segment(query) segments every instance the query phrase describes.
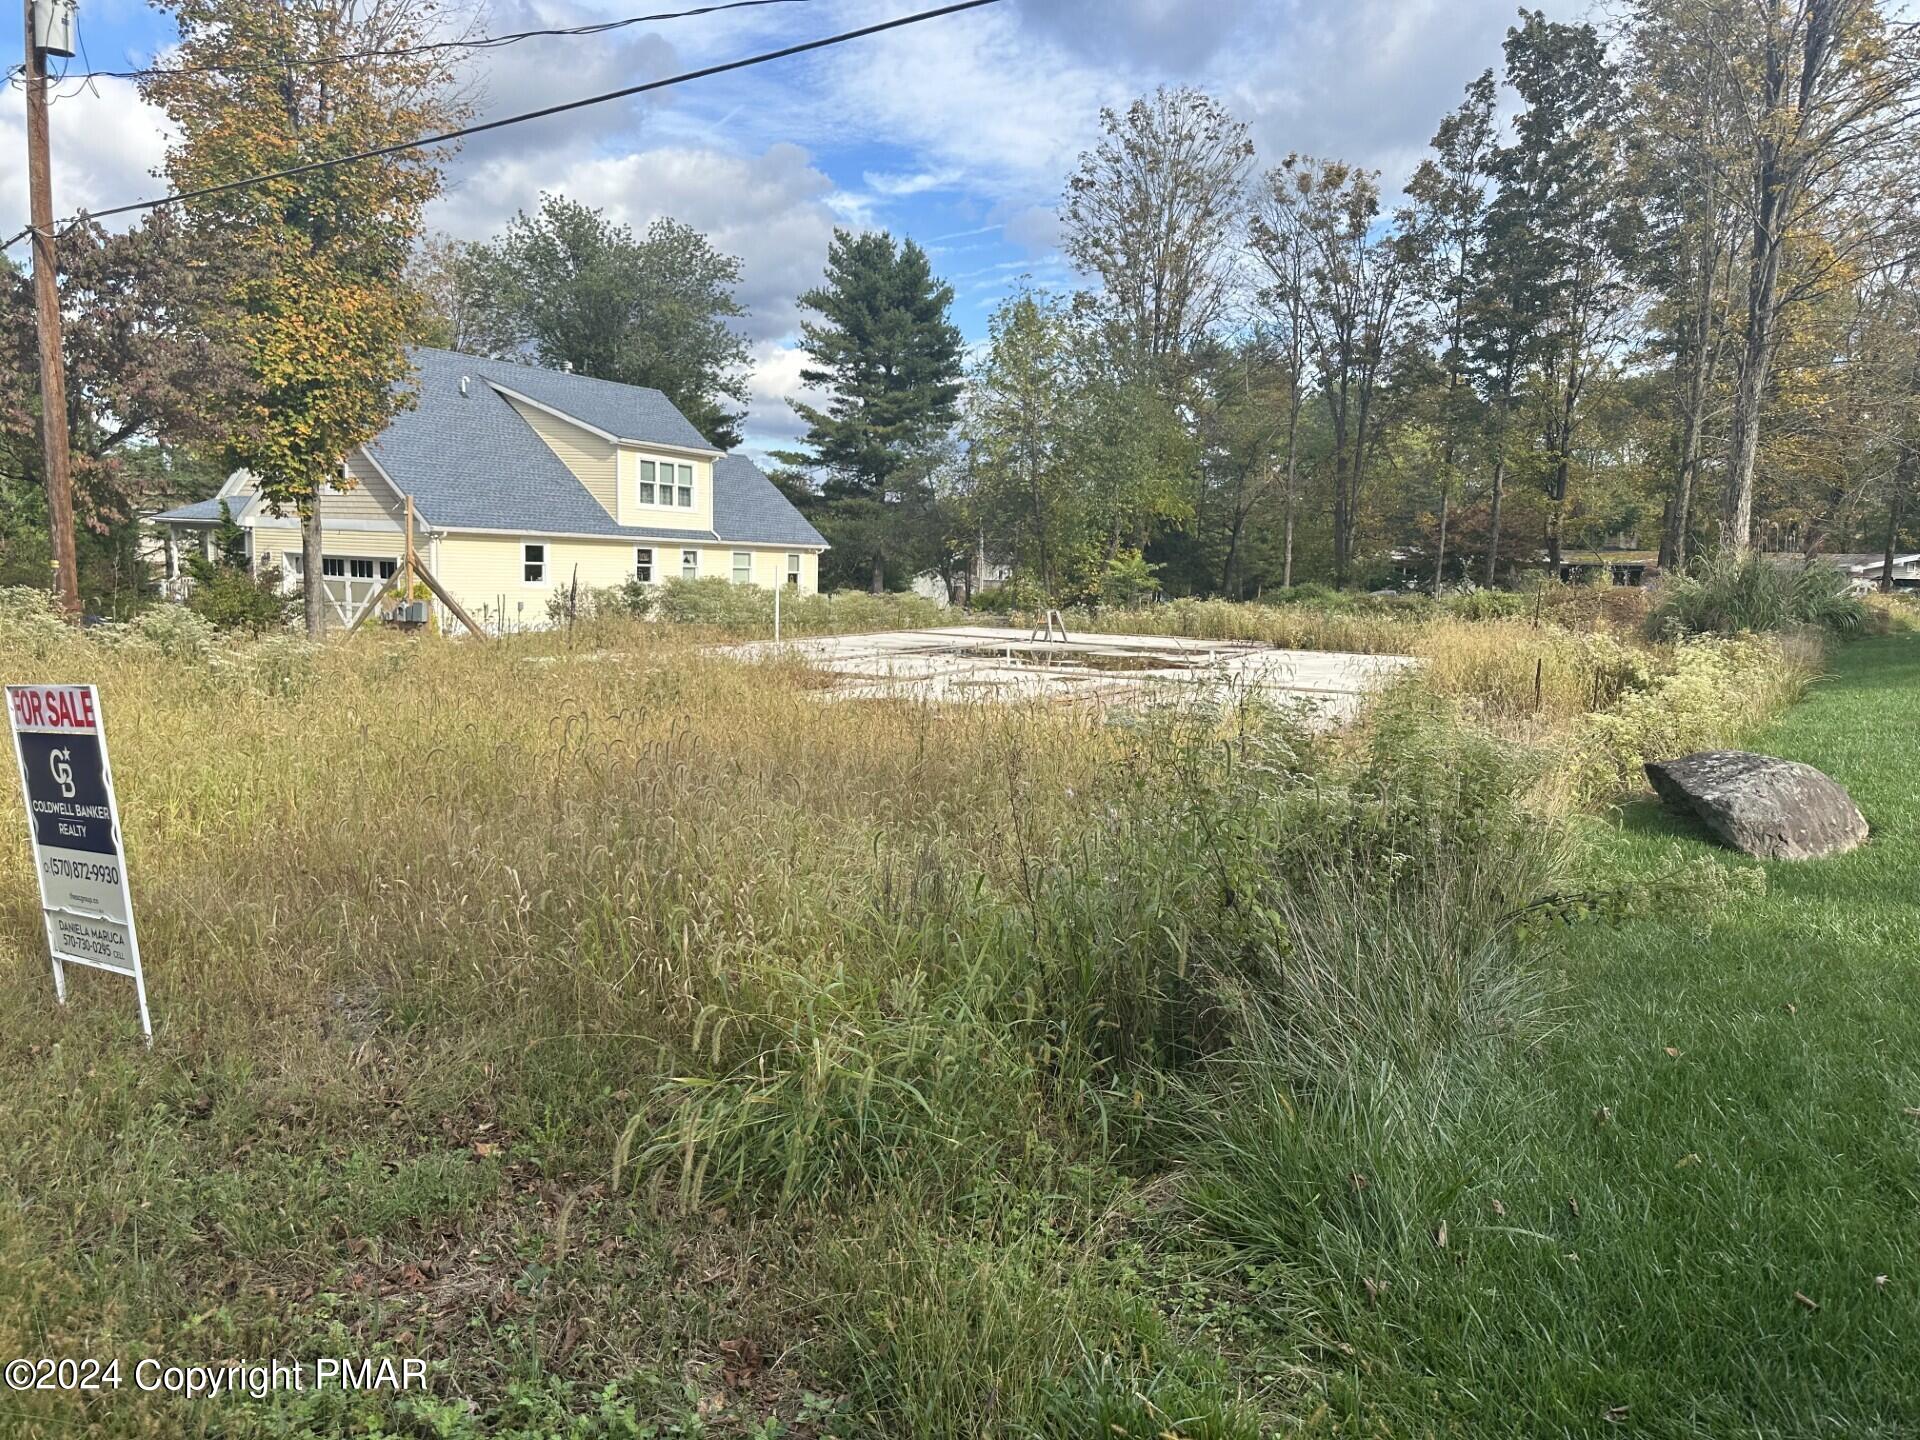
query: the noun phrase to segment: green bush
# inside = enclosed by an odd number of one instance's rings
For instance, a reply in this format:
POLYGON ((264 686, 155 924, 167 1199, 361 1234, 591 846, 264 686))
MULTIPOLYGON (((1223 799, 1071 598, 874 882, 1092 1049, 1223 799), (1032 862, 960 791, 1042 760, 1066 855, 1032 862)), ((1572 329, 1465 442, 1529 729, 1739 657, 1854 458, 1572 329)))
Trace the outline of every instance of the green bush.
POLYGON ((63 619, 49 590, 27 586, 9 586, 0 589, 0 644, 27 652, 39 659, 73 644, 74 628, 63 619))
POLYGON ((222 630, 242 630, 257 634, 287 627, 295 597, 281 593, 281 576, 277 570, 268 570, 256 577, 247 571, 223 565, 206 565, 196 571, 192 589, 187 600, 188 610, 222 630))
POLYGON ((1804 624, 1841 634, 1859 630, 1868 614, 1863 600, 1850 593, 1848 579, 1837 566, 1821 557, 1789 561, 1749 551, 1744 554, 1721 552, 1698 564, 1690 574, 1671 579, 1649 621, 1654 634, 1666 638, 1706 634, 1770 633, 1804 624))

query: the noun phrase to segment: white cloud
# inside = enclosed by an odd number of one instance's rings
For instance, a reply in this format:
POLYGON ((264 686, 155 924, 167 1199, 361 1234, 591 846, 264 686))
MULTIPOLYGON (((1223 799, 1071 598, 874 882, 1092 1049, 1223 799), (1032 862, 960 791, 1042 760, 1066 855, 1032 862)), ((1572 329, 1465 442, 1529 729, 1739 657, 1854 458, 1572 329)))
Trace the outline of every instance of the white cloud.
POLYGON ((753 346, 751 392, 748 413, 742 427, 745 434, 745 448, 765 455, 768 450, 791 445, 806 428, 790 408, 789 400, 818 399, 801 380, 800 372, 809 359, 799 347, 775 341, 763 341, 753 346))
MULTIPOLYGON (((81 209, 96 210, 163 194, 168 187, 151 173, 160 166, 174 129, 161 112, 141 101, 130 81, 104 79, 94 82, 98 92, 62 93, 49 108, 49 147, 52 160, 52 188, 56 219, 63 219, 81 209)), ((10 87, 0 90, 0 221, 9 235, 28 224, 28 191, 25 160, 25 116, 23 92, 10 87)), ((113 219, 114 228, 123 228, 141 218, 137 214, 113 219)))
POLYGON ((863 180, 868 189, 883 198, 900 198, 937 191, 955 189, 965 177, 962 171, 952 167, 935 171, 921 171, 905 173, 864 172, 863 180))
POLYGON ((751 340, 777 340, 791 336, 797 324, 796 296, 819 281, 836 216, 830 204, 837 192, 832 182, 797 145, 774 145, 760 155, 740 155, 715 148, 664 145, 615 155, 585 156, 555 168, 550 157, 502 155, 475 167, 433 208, 430 223, 471 239, 494 234, 513 208, 532 207, 541 191, 554 191, 603 210, 612 218, 640 230, 657 217, 670 217, 705 233, 718 249, 741 258, 744 276, 739 296, 751 313, 742 327, 751 340))

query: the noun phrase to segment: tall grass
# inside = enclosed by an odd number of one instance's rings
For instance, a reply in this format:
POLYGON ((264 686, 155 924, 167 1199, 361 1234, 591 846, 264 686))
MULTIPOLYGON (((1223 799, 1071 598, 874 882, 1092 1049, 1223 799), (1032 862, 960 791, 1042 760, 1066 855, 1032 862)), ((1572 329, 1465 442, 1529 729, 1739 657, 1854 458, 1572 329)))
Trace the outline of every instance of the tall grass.
POLYGON ((1690 573, 1669 580, 1649 621, 1655 633, 1666 637, 1706 634, 1769 633, 1804 625, 1840 634, 1857 632, 1865 623, 1868 611, 1863 601, 1851 593, 1846 575, 1830 561, 1820 557, 1791 561, 1750 551, 1737 554, 1725 550, 1700 561, 1690 573))
MULTIPOLYGON (((1347 1112, 1383 1146, 1414 1132, 1451 1076, 1529 1044, 1545 1024, 1551 933, 1530 921, 1567 881, 1570 844, 1546 786, 1561 753, 1519 738, 1564 735, 1583 704, 1613 711, 1683 670, 1678 654, 1519 619, 1421 621, 1426 669, 1348 734, 1313 734, 1254 706, 1103 715, 1076 708, 821 704, 803 666, 735 663, 710 653, 703 628, 608 620, 591 647, 554 633, 496 645, 364 635, 345 645, 228 641, 179 611, 80 636, 20 599, 0 609, 0 662, 11 680, 93 680, 102 686, 159 1037, 151 1063, 133 1046, 129 997, 110 977, 80 977, 71 1014, 56 1015, 37 943, 15 947, 0 1022, 48 1047, 0 1062, 16 1100, 0 1130, 9 1220, 0 1230, 0 1334, 144 1346, 217 1325, 224 1345, 298 1349, 427 1334, 477 1416, 507 1416, 538 1386, 632 1380, 639 1355, 709 1376, 716 1337, 780 1354, 787 1420, 800 1390, 844 1398, 853 1435, 1254 1433, 1300 1398, 1298 1355, 1241 1367, 1221 1334, 1193 1238, 1167 1220, 1176 1188, 1220 1235, 1247 1231, 1206 1178, 1235 1172, 1204 1136, 1271 1153, 1270 1183, 1282 1186, 1287 1125, 1347 1112)), ((38 933, 34 878, 23 845, 0 853, 0 911, 15 936, 38 933)), ((1765 642, 1745 642, 1701 704, 1729 706, 1765 642)), ((1286 1336, 1312 1291, 1288 1286, 1283 1309, 1233 1304, 1286 1336)), ((1272 1189, 1265 1224, 1302 1226, 1306 1191, 1272 1189)), ((1298 1264, 1299 1230, 1271 1230, 1273 1264, 1298 1264)), ((620 1400, 672 1424, 653 1386, 620 1400)), ((24 823, 9 789, 0 832, 24 823)))

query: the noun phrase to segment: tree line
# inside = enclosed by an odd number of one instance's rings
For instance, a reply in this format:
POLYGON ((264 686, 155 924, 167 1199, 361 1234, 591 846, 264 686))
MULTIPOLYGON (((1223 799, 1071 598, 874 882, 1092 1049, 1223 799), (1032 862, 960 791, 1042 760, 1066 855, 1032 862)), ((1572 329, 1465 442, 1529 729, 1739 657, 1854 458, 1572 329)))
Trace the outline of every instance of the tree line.
MULTIPOLYGON (((983 561, 1012 565, 1026 591, 1064 601, 1164 593, 1248 596, 1298 583, 1501 583, 1521 570, 1643 546, 1669 567, 1717 549, 1894 550, 1913 544, 1920 463, 1919 51, 1913 22, 1873 0, 1629 0, 1607 29, 1521 10, 1496 65, 1471 80, 1398 197, 1369 169, 1334 156, 1257 155, 1247 126, 1214 96, 1168 88, 1101 115, 1100 136, 1066 179, 1057 213, 1080 289, 1016 288, 970 353, 951 317, 953 295, 920 245, 882 232, 836 232, 820 284, 799 296, 809 398, 794 403, 801 438, 776 456, 776 478, 831 540, 825 582, 891 588, 931 570, 964 592, 983 561)), ((311 565, 321 545, 313 498, 405 403, 408 343, 514 356, 662 390, 720 447, 739 444, 750 391, 738 260, 671 218, 638 232, 562 195, 544 195, 482 244, 424 234, 444 157, 417 150, 198 198, 115 236, 83 223, 62 238, 71 412, 89 591, 107 595, 131 584, 133 515, 156 498, 192 495, 238 464, 260 475, 269 502, 301 517, 311 565)), ((441 0, 175 1, 179 56, 140 83, 176 124, 166 178, 182 190, 387 144, 458 121, 464 93, 440 51, 418 48, 443 22, 441 0), (310 61, 366 49, 388 52, 348 67, 310 61)), ((30 296, 15 272, 0 303, 0 578, 44 578, 30 296)))

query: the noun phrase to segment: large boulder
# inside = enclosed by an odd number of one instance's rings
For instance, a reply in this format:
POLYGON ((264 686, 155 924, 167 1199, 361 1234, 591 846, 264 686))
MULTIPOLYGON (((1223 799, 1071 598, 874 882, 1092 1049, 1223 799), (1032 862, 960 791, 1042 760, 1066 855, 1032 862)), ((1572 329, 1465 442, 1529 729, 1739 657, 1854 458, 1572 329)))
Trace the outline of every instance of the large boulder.
POLYGON ((1805 764, 1749 752, 1707 751, 1644 766, 1651 784, 1669 806, 1695 815, 1724 843, 1747 854, 1766 859, 1805 859, 1849 851, 1867 840, 1868 826, 1846 790, 1818 769, 1805 764))

